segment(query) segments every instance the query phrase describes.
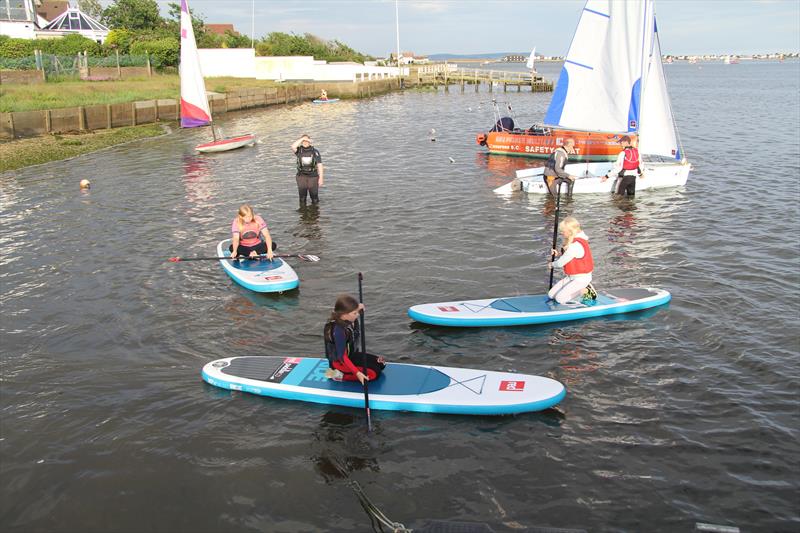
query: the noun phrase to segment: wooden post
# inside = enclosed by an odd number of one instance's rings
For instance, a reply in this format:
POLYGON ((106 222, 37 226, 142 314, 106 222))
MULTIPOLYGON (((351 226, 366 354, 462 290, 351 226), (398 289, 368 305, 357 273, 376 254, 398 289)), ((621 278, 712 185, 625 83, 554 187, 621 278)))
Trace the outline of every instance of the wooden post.
POLYGON ((78 111, 79 115, 78 120, 79 118, 79 130, 83 132, 86 128, 85 109, 83 106, 79 106, 78 111))
POLYGON ((11 132, 12 138, 16 138, 15 128, 14 123, 14 113, 12 112, 10 113, 9 114, 9 119, 11 132))
POLYGON ((490 71, 488 81, 489 88, 489 92, 492 93, 493 91, 493 71, 490 71))
POLYGON ((119 58, 119 50, 115 48, 116 65, 117 67, 118 79, 122 79, 120 63, 119 58))
POLYGON ((149 56, 149 51, 145 51, 146 57, 146 64, 148 73, 148 77, 152 77, 152 71, 151 64, 149 56))
POLYGON ((154 104, 154 121, 156 122, 160 121, 159 112, 158 100, 156 99, 157 100, 153 100, 154 104))
POLYGON ((107 120, 107 129, 111 129, 112 127, 112 109, 111 104, 107 104, 106 106, 107 120))
POLYGON ((49 109, 45 111, 45 129, 47 133, 51 133, 51 112, 49 109))
POLYGON ((507 84, 504 80, 503 85, 503 91, 504 93, 507 92, 507 84))
POLYGON ((136 126, 136 103, 134 102, 131 103, 132 115, 132 126, 136 126))

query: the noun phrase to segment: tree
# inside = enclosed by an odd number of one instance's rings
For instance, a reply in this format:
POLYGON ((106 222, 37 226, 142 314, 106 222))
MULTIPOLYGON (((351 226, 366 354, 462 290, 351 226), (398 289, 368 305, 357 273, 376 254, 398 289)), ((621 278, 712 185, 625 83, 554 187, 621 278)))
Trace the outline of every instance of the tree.
POLYGON ((107 24, 110 28, 123 28, 131 30, 155 30, 163 26, 164 22, 160 15, 158 5, 155 0, 113 0, 113 3, 103 11, 103 22, 107 24))
POLYGON ((78 0, 78 5, 81 11, 93 17, 93 18, 100 19, 102 16, 103 8, 98 0, 78 0))

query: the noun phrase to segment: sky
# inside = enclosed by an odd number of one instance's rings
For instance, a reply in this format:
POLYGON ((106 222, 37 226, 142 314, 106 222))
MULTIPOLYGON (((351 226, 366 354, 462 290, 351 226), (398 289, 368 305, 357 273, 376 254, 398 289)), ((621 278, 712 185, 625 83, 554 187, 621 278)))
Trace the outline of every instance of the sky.
MULTIPOLYGON (((539 54, 565 56, 585 0, 399 0, 400 48, 421 55, 440 53, 468 54, 528 51, 535 46, 539 54)), ((663 54, 740 54, 800 51, 800 0, 658 0, 655 5, 663 54)), ((191 11, 209 23, 233 23, 238 32, 249 35, 254 19, 256 39, 274 31, 299 34, 310 33, 326 39, 337 39, 361 52, 382 57, 395 50, 395 1, 389 0, 188 0, 191 11)), ((164 15, 169 0, 158 0, 164 15)))

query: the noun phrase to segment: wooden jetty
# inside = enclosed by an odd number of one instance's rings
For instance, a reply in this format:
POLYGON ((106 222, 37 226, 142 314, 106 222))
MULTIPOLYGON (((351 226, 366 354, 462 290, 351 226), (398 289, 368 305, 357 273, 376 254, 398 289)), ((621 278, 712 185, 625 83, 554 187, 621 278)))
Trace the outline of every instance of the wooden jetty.
POLYGON ((477 93, 482 83, 487 85, 489 93, 502 88, 502 92, 507 92, 509 87, 516 87, 518 93, 525 87, 530 87, 531 92, 553 92, 553 81, 544 80, 540 75, 533 76, 527 72, 514 72, 499 70, 457 68, 454 64, 443 63, 415 66, 411 65, 408 77, 404 78, 404 85, 409 86, 443 86, 445 91, 449 93, 451 85, 458 85, 463 94, 467 85, 472 85, 477 93))

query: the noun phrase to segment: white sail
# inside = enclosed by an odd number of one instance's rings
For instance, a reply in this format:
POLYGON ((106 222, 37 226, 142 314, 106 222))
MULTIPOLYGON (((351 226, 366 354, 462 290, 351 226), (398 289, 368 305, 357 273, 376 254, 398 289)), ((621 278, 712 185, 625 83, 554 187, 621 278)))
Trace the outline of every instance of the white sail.
POLYGON ((651 48, 654 20, 652 0, 588 0, 583 10, 544 122, 549 126, 580 130, 614 132, 636 132, 639 124, 644 65, 651 48))
POLYGON ((527 61, 526 66, 528 69, 533 70, 535 69, 535 54, 536 48, 534 47, 527 61))
POLYGON ((181 54, 180 69, 181 91, 181 126, 188 128, 208 125, 212 120, 205 89, 204 80, 202 74, 187 0, 181 0, 181 22, 180 26, 181 38, 181 54))
POLYGON ((654 22, 654 35, 652 51, 646 74, 641 109, 641 115, 639 129, 639 150, 642 154, 667 156, 679 160, 683 157, 680 152, 667 89, 661 57, 661 52, 657 29, 654 22))

